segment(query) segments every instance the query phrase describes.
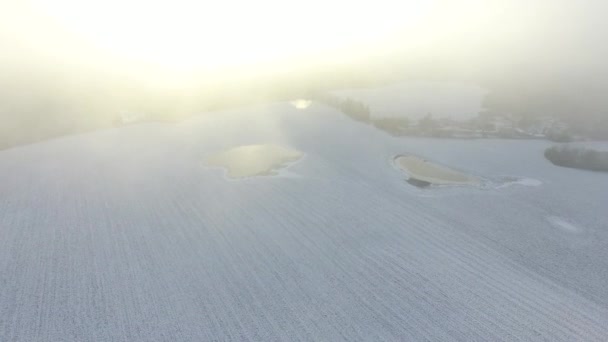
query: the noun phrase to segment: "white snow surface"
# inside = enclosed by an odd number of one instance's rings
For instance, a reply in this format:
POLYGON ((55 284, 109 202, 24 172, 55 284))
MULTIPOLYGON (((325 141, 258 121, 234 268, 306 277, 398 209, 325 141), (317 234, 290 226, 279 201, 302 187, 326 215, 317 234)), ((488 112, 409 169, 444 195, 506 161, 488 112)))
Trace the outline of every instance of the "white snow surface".
POLYGON ((565 219, 557 216, 551 216, 547 217, 547 219, 554 227, 573 233, 577 233, 581 232, 582 229, 565 219))
POLYGON ((0 341, 276 341, 283 340, 328 341, 535 341, 607 341, 608 337, 608 174, 555 167, 541 155, 549 144, 541 141, 448 140, 393 137, 315 103, 304 111, 283 103, 200 116, 177 124, 148 123, 78 135, 0 151, 0 341), (202 167, 200 161, 219 151, 239 145, 268 143, 291 146, 307 156, 288 170, 298 177, 260 177, 227 182, 219 171, 202 167), (416 154, 490 180, 508 176, 538 180, 537 186, 417 188, 406 183, 402 174, 390 166, 390 157, 402 153, 416 154), (582 228, 575 233, 554 227, 564 222, 582 228))

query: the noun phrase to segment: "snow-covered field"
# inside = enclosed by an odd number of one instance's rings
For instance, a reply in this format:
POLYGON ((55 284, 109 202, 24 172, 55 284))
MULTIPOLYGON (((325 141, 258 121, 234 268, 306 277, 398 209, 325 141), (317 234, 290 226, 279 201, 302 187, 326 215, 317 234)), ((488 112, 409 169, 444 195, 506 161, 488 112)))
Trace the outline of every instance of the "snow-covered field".
POLYGON ((459 82, 437 81, 409 81, 378 87, 349 89, 332 92, 341 97, 349 97, 362 102, 370 106, 372 119, 385 118, 399 118, 404 117, 417 120, 430 113, 435 118, 449 118, 459 120, 475 118, 483 108, 482 101, 488 90, 473 84, 459 82))
POLYGON ((317 104, 301 111, 286 103, 202 116, 176 124, 147 123, 53 140, 0 152, 0 341, 122 341, 307 340, 314 341, 503 340, 606 341, 608 332, 608 174, 554 167, 541 156, 548 144, 541 141, 398 139, 317 104), (237 145, 272 144, 294 148, 306 155, 284 175, 227 181, 222 170, 201 166, 201 160, 237 145), (391 156, 409 152, 485 179, 487 186, 420 189, 405 183, 403 174, 391 166, 391 156))

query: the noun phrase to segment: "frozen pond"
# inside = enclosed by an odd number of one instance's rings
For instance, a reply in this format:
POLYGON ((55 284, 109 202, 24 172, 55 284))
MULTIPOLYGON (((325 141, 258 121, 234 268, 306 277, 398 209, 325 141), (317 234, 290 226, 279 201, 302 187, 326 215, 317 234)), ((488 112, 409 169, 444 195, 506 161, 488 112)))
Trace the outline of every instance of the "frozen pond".
POLYGON ((474 185, 479 184, 479 180, 475 178, 451 169, 445 166, 439 165, 419 157, 411 155, 402 155, 394 158, 394 161, 397 167, 406 173, 410 179, 424 183, 436 185, 474 185))

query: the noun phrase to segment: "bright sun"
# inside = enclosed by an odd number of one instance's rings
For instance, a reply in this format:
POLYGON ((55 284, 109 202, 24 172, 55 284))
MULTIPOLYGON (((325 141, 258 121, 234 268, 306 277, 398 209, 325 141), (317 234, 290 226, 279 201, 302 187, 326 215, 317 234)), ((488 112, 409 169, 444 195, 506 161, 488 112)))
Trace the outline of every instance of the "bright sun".
POLYGON ((387 0, 336 1, 250 0, 164 0, 160 1, 144 0, 31 0, 38 11, 48 16, 65 28, 101 48, 122 58, 181 69, 203 68, 212 69, 219 67, 269 62, 316 54, 351 46, 362 45, 404 29, 420 20, 427 11, 431 1, 403 0, 399 1, 387 0))

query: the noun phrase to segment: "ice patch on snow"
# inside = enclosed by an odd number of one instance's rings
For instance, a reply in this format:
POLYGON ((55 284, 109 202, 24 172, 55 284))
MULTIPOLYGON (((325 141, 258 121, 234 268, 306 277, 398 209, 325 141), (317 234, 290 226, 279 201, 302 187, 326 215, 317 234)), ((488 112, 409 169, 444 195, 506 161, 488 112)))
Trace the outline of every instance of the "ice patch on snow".
POLYGON ((577 226, 563 218, 556 216, 548 216, 546 219, 552 226, 566 232, 573 233, 578 233, 583 232, 581 228, 577 226))
POLYGON ((537 187, 543 185, 542 181, 536 179, 530 178, 505 177, 496 187, 498 189, 504 188, 512 186, 516 186, 537 187))

